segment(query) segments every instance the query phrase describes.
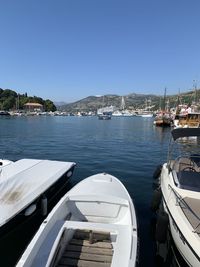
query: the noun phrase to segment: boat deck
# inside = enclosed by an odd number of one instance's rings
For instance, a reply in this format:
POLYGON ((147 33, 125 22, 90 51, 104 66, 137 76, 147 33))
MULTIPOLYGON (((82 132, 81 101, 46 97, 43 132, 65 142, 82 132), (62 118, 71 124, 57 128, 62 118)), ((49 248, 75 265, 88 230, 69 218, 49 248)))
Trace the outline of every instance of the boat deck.
POLYGON ((71 266, 76 267, 74 266, 81 267, 110 267, 111 265, 112 257, 113 253, 113 249, 110 238, 110 233, 106 232, 93 231, 85 230, 76 230, 75 233, 69 243, 65 245, 62 255, 58 262, 59 263, 54 266, 59 267, 66 267, 71 266))
POLYGON ((187 197, 185 197, 184 200, 188 206, 189 206, 192 211, 192 212, 188 209, 183 206, 182 208, 183 212, 187 218, 193 228, 195 233, 197 233, 200 237, 200 219, 199 221, 200 216, 200 212, 199 208, 200 204, 200 200, 199 199, 195 199, 187 197))
POLYGON ((40 235, 41 240, 39 241, 40 245, 40 249, 35 251, 35 255, 31 267, 42 267, 46 266, 57 267, 66 267, 71 266, 86 267, 110 267, 112 261, 112 266, 128 266, 127 263, 132 257, 132 253, 137 245, 137 238, 136 231, 133 231, 131 226, 114 224, 109 224, 89 222, 69 221, 59 220, 54 224, 49 233, 43 240, 40 235), (91 230, 93 232, 93 236, 91 239, 91 230))

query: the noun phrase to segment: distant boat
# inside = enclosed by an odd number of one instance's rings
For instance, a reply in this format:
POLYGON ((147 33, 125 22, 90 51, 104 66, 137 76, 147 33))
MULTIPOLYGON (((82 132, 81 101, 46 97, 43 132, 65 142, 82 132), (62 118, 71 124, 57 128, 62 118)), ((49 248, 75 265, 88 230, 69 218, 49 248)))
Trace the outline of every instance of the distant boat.
POLYGON ((101 173, 88 177, 80 182, 67 193, 57 204, 47 218, 43 222, 35 236, 30 243, 16 266, 17 267, 39 267, 44 266, 48 267, 63 266, 84 266, 127 267, 136 267, 138 246, 137 223, 135 209, 131 198, 124 186, 116 177, 105 173, 101 173))
POLYGON ((146 113, 148 114, 143 113, 143 114, 138 115, 144 118, 152 118, 153 117, 153 113, 146 113))
POLYGON ((0 114, 0 116, 10 116, 10 113, 7 111, 2 111, 1 109, 0 114))
POLYGON ((144 111, 141 113, 137 114, 137 116, 145 118, 151 118, 155 115, 151 112, 149 111, 144 111))
POLYGON ((173 125, 173 118, 171 112, 169 110, 169 101, 166 101, 166 89, 165 87, 163 102, 163 108, 162 110, 160 106, 160 112, 157 113, 155 118, 154 123, 155 126, 164 127, 169 127, 173 125))
POLYGON ((122 112, 118 110, 117 110, 113 112, 112 115, 112 116, 119 117, 123 116, 122 112))
POLYGON ((131 114, 130 111, 126 110, 121 110, 123 111, 117 110, 113 112, 112 115, 112 116, 119 117, 129 117, 133 116, 132 112, 131 114))
POLYGON ((62 193, 69 179, 73 173, 75 163, 71 162, 67 162, 33 159, 22 159, 15 162, 4 160, 0 160, 0 189, 1 195, 0 208, 1 212, 0 221, 0 237, 2 237, 12 230, 12 231, 21 224, 27 222, 31 223, 31 222, 36 216, 40 216, 41 218, 47 214, 47 210, 54 205, 55 200, 58 201, 58 193, 62 193))
POLYGON ((151 110, 154 106, 151 106, 151 99, 149 100, 146 99, 145 104, 145 109, 144 109, 140 112, 137 114, 137 116, 145 118, 151 118, 155 115, 154 114, 151 110), (149 105, 148 103, 149 101, 149 105))
POLYGON ((114 110, 114 106, 110 105, 112 106, 108 106, 100 108, 97 110, 97 115, 99 120, 110 120, 113 112, 114 110))
POLYGON ((112 113, 108 112, 103 112, 103 113, 98 115, 98 119, 101 120, 110 120, 112 115, 112 113))
POLYGON ((172 126, 173 122, 173 120, 170 113, 165 112, 161 112, 157 114, 154 121, 154 125, 160 127, 168 127, 172 126))

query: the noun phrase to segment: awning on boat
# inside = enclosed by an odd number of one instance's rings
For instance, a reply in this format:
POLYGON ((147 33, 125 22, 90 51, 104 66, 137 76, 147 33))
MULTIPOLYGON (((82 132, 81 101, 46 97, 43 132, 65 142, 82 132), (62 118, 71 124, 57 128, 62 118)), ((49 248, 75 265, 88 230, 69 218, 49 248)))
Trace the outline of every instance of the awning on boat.
POLYGON ((0 209, 1 213, 0 220, 0 227, 7 222, 17 214, 27 207, 50 187, 69 170, 76 164, 73 162, 68 162, 45 160, 27 159, 23 159, 15 162, 9 165, 3 167, 0 172, 0 209))
POLYGON ((177 129, 173 129, 171 133, 174 140, 175 140, 179 138, 185 137, 196 136, 200 136, 200 128, 175 128, 177 129))

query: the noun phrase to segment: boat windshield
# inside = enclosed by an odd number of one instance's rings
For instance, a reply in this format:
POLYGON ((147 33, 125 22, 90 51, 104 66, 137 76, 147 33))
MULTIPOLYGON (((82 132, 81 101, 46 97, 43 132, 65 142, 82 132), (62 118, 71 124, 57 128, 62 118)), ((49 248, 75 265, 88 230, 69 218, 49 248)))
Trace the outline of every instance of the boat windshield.
POLYGON ((185 157, 191 158, 192 156, 196 162, 199 157, 199 163, 200 161, 200 128, 196 129, 192 129, 196 131, 190 131, 191 129, 189 128, 184 129, 180 128, 181 129, 176 129, 172 131, 172 136, 169 147, 168 156, 168 162, 172 160, 174 160, 178 157, 185 157), (191 132, 191 136, 189 135, 191 132))

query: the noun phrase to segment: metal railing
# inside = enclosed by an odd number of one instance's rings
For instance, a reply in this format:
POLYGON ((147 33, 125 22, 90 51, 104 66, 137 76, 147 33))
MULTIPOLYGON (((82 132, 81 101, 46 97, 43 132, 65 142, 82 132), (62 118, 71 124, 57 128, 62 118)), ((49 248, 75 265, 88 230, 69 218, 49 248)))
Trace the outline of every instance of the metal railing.
POLYGON ((183 204, 186 209, 198 220, 198 223, 196 227, 192 227, 194 228, 194 231, 192 232, 196 232, 197 229, 200 225, 200 218, 191 208, 186 202, 179 194, 175 189, 173 189, 171 185, 168 185, 168 188, 171 189, 171 190, 174 194, 176 198, 177 204, 178 205, 181 207, 182 210, 184 208, 180 205, 183 204))

